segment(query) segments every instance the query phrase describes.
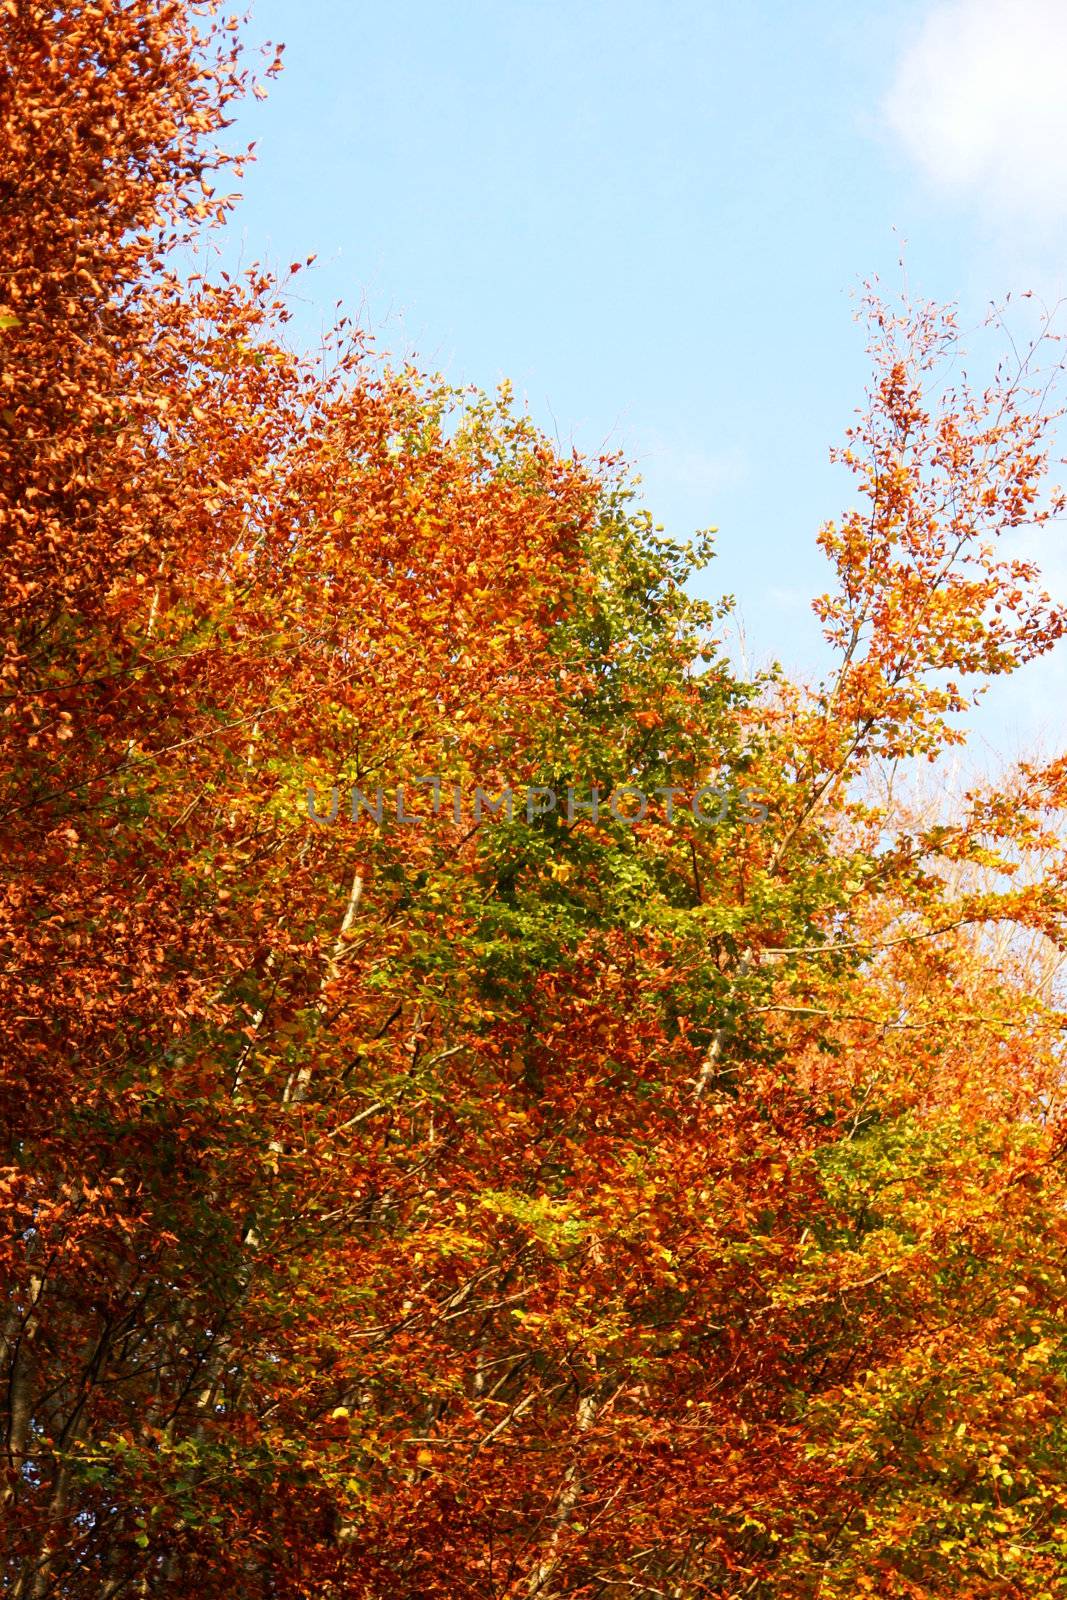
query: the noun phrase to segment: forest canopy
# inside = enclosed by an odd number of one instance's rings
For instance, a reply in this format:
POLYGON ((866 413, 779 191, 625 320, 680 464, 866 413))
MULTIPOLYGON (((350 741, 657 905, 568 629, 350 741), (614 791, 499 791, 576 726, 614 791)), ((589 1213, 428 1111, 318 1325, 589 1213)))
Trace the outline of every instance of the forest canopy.
POLYGON ((960 340, 952 308, 867 297, 871 386, 839 455, 854 501, 820 531, 828 588, 815 599, 832 665, 819 682, 739 673, 722 641, 726 608, 693 598, 711 538, 671 542, 642 507, 623 461, 562 454, 515 405, 386 361, 348 320, 311 354, 287 338, 289 271, 192 272, 190 248, 231 214, 244 158, 222 153, 236 98, 255 88, 236 23, 187 0, 9 0, 0 7, 0 593, 4 603, 0 935, 2 1580, 13 1600, 161 1597, 399 1600, 655 1596, 733 1600, 1056 1596, 1067 1579, 1067 1235, 1061 962, 1067 929, 1066 758, 1016 764, 951 804, 921 802, 902 774, 962 742, 975 694, 1055 646, 1066 620, 1017 537, 1050 529, 1065 507, 1047 472, 1058 414, 1051 329, 973 389, 952 374, 960 340))

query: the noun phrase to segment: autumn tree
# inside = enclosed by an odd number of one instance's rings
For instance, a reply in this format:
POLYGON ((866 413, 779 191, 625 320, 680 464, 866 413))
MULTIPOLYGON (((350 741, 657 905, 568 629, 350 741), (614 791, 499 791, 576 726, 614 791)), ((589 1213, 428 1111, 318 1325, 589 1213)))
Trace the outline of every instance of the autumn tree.
POLYGON ((946 312, 869 303, 874 384, 844 453, 861 503, 820 535, 834 578, 818 605, 835 661, 827 683, 738 682, 714 640, 720 612, 690 598, 688 579, 710 550, 666 542, 634 500, 621 463, 562 458, 513 407, 386 364, 344 323, 312 360, 287 348, 284 280, 190 276, 181 250, 230 208, 217 140, 246 81, 228 21, 170 0, 15 1, 0 10, 4 66, 0 184, 7 266, 0 317, 5 753, 2 995, 4 1582, 14 1596, 597 1597, 1045 1596, 1064 1579, 1062 1025, 1055 971, 1064 937, 1063 762, 1022 768, 943 815, 900 798, 893 765, 951 747, 973 689, 1051 648, 1064 620, 1005 541, 1062 509, 1044 483, 1051 416, 1032 352, 976 395, 941 382, 957 336, 946 312))

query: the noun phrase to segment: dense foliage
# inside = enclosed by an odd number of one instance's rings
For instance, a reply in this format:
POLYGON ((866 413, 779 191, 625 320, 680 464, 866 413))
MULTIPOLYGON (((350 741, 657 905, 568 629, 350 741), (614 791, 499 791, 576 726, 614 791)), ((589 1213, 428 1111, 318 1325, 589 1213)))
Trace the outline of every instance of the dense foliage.
POLYGON ((973 689, 1052 647, 1065 622, 1010 541, 1063 510, 1044 482, 1049 418, 1031 354, 976 395, 942 381, 956 335, 950 313, 869 302, 874 382, 845 451, 858 506, 821 533, 833 584, 817 603, 837 665, 823 685, 739 681, 714 642, 719 612, 692 599, 686 582, 709 550, 667 543, 635 505, 618 462, 561 458, 515 409, 379 363, 345 324, 313 362, 286 348, 285 284, 255 267, 238 281, 182 273, 183 249, 231 207, 216 141, 245 82, 232 24, 182 0, 9 0, 0 7, 0 586, 5 614, 2 707, 0 1422, 4 1449, 1 1574, 16 1600, 149 1595, 387 1600, 646 1595, 798 1600, 1059 1595, 1067 1582, 1067 1225, 1057 966, 1065 935, 1064 761, 1018 769, 946 811, 897 798, 896 764, 946 750, 973 689), (606 807, 623 785, 653 799, 640 819, 606 807), (512 786, 514 814, 474 805, 512 786))

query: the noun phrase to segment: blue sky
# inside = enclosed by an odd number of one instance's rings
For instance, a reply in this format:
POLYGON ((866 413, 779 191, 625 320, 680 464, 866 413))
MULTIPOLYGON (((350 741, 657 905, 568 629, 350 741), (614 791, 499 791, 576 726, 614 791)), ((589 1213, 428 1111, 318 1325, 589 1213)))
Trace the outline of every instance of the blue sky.
MULTIPOLYGON (((815 530, 849 500, 849 481, 826 458, 861 399, 867 368, 852 298, 866 275, 896 287, 902 238, 914 293, 959 301, 965 323, 1008 289, 1059 293, 1067 238, 1067 10, 1060 0, 812 0, 463 0, 362 5, 346 0, 257 0, 247 36, 286 42, 286 68, 265 102, 249 101, 235 133, 258 144, 226 251, 277 265, 317 253, 316 268, 300 278, 294 338, 313 342, 340 299, 389 352, 486 388, 508 376, 541 425, 568 447, 622 449, 642 475, 645 501, 672 535, 716 524, 720 555, 700 581, 701 593, 735 593, 750 664, 777 657, 801 672, 820 661, 819 631, 806 602, 827 583, 815 530)), ((1056 662, 998 692, 993 728, 1005 747, 1055 736, 1066 676, 1056 662)), ((1046 554, 1050 580, 1067 600, 1067 564, 1059 534, 1046 554)))

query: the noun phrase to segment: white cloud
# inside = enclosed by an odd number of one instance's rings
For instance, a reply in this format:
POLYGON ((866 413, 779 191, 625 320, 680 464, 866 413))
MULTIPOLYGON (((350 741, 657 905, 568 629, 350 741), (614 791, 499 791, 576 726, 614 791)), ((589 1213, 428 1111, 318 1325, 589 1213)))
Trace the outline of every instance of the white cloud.
POLYGON ((917 34, 901 57, 883 108, 891 128, 925 174, 940 190, 975 202, 990 219, 1043 232, 1067 222, 1067 3, 1063 0, 939 0, 927 12, 917 34))
POLYGON ((639 445, 632 454, 645 485, 670 483, 679 491, 690 495, 713 496, 724 490, 741 485, 749 477, 749 460, 744 450, 738 445, 729 445, 721 449, 711 449, 670 438, 657 430, 645 435, 644 448, 639 445))

